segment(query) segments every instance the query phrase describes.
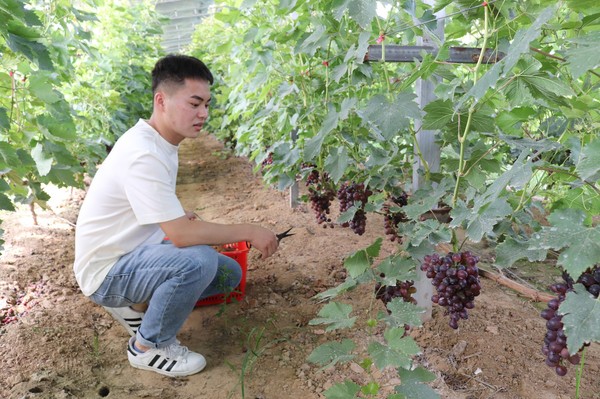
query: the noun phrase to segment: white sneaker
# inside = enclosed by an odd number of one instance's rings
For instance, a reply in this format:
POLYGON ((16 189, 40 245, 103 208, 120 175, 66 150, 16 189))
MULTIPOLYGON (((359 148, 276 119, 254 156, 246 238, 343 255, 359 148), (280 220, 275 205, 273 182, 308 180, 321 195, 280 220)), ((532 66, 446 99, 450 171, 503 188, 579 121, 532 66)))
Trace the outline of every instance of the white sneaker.
POLYGON ((104 307, 104 309, 112 315, 127 331, 133 338, 136 335, 137 331, 140 326, 142 322, 143 317, 145 313, 136 311, 129 307, 122 307, 116 308, 104 307))
POLYGON ((135 340, 133 336, 129 341, 127 354, 130 364, 136 368, 153 371, 171 377, 179 377, 191 375, 199 372, 205 368, 206 364, 205 358, 200 354, 188 350, 187 347, 180 345, 178 341, 165 348, 157 349, 152 348, 142 353, 139 352, 133 347, 135 340))

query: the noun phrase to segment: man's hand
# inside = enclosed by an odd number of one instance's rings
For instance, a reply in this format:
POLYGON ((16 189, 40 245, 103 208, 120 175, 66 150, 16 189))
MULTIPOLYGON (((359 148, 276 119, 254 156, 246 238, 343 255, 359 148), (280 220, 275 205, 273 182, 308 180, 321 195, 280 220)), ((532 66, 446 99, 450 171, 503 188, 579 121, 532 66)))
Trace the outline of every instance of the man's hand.
POLYGON ((275 253, 278 249, 279 241, 276 236, 273 232, 265 228, 255 225, 251 225, 251 239, 247 241, 249 241, 251 245, 258 250, 261 254, 263 259, 268 257, 275 253))

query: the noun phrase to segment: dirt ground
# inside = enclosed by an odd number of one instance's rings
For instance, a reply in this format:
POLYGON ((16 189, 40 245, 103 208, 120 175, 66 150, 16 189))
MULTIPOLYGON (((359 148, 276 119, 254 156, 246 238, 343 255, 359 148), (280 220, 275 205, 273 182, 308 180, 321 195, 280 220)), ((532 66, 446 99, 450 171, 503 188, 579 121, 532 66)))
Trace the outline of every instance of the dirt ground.
MULTIPOLYGON (((363 350, 371 340, 382 340, 382 330, 370 331, 363 321, 350 329, 327 334, 322 327, 308 325, 321 307, 311 297, 344 281, 343 258, 383 234, 382 219, 369 215, 366 235, 358 236, 344 228, 324 229, 317 225, 311 210, 304 204, 292 210, 288 195, 265 186, 254 174, 246 159, 231 156, 210 135, 202 135, 199 139, 182 144, 178 190, 184 206, 207 220, 222 222, 253 222, 281 231, 293 226, 296 235, 283 241, 277 254, 263 261, 254 250, 249 253, 246 295, 242 302, 196 308, 178 336, 182 343, 206 356, 209 365, 203 372, 186 378, 174 379, 129 367, 126 355, 127 332, 102 309, 85 298, 79 291, 72 273, 74 224, 84 192, 75 190, 52 190, 51 212, 37 209, 37 226, 28 207, 2 217, 6 245, 0 260, 0 344, 0 398, 164 398, 175 399, 202 398, 303 399, 324 398, 323 391, 346 378, 362 384, 374 377, 388 395, 399 381, 393 370, 372 370, 371 376, 356 363, 323 370, 305 360, 315 347, 329 340, 353 339, 363 350)), ((433 319, 411 333, 424 351, 415 361, 437 374, 432 386, 443 398, 456 399, 498 398, 549 399, 575 398, 576 369, 571 367, 566 377, 560 377, 544 364, 541 348, 546 322, 538 314, 543 307, 490 280, 482 278, 482 292, 467 321, 461 321, 459 330, 451 330, 442 311, 434 306, 433 319)), ((600 398, 600 351, 597 344, 587 348, 580 398, 600 398)), ((360 320, 366 321, 370 313, 384 309, 381 302, 372 303, 372 287, 363 287, 338 299, 352 304, 360 320)), ((524 281, 553 281, 552 265, 524 265, 519 270, 524 281)), ((395 249, 386 239, 382 252, 385 256, 395 249)), ((482 251, 483 266, 490 260, 482 251)), ((365 351, 356 360, 363 360, 365 351)))

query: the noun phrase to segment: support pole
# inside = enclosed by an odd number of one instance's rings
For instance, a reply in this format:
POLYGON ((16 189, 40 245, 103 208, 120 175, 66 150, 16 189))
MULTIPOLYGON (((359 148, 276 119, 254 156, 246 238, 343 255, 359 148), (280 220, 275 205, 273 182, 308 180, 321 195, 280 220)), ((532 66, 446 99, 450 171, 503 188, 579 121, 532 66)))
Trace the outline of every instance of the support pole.
MULTIPOLYGON (((429 168, 430 172, 435 172, 439 171, 440 161, 440 147, 435 143, 437 131, 429 130, 422 130, 422 120, 417 119, 415 122, 416 139, 422 155, 429 168)), ((433 286, 423 271, 417 268, 417 281, 415 281, 416 292, 414 295, 418 306, 427 310, 422 316, 422 321, 429 321, 432 317, 432 305, 431 298, 433 294, 433 286)), ((417 100, 422 110, 427 104, 436 99, 434 92, 435 85, 440 82, 440 78, 431 78, 437 81, 418 79, 416 85, 417 100)), ((437 37, 437 41, 430 33, 425 32, 423 37, 417 39, 417 45, 437 47, 444 39, 444 27, 443 18, 446 12, 443 10, 435 14, 437 18, 437 26, 433 34, 437 37)), ((413 177, 412 181, 413 191, 418 190, 423 184, 423 165, 415 146, 413 166, 413 177)), ((426 3, 434 6, 435 0, 425 0, 426 3)))

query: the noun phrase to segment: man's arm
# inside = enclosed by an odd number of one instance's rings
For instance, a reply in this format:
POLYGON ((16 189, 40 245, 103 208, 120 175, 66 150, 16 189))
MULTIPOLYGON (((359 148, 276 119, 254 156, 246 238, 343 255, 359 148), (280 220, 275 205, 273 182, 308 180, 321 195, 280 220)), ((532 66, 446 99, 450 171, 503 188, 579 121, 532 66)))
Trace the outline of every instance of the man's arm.
POLYGON ((195 245, 217 245, 245 241, 249 242, 252 246, 259 250, 264 258, 273 254, 278 249, 278 240, 273 232, 265 228, 256 225, 248 224, 239 224, 231 225, 221 224, 192 219, 188 215, 169 221, 160 223, 161 228, 175 246, 180 247, 185 247, 195 245))

